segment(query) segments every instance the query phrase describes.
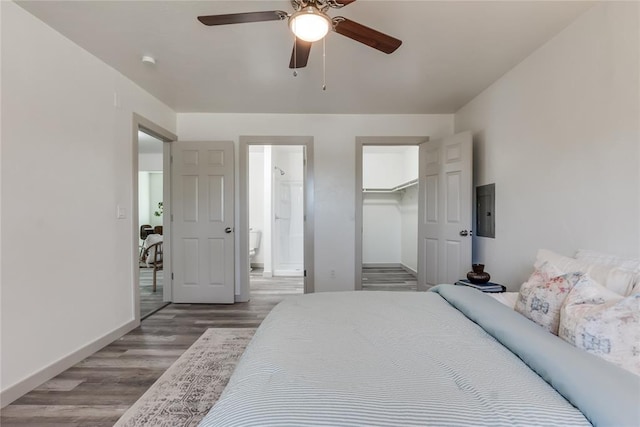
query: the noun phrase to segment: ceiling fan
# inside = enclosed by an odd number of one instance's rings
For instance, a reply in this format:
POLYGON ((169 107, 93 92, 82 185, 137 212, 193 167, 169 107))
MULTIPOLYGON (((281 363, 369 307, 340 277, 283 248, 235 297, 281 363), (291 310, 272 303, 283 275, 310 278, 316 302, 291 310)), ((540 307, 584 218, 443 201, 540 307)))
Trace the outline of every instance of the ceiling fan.
POLYGON ((307 65, 312 43, 322 39, 331 29, 337 33, 388 54, 392 53, 401 45, 402 41, 348 19, 341 16, 330 18, 326 12, 331 8, 339 9, 352 3, 357 0, 290 0, 294 10, 291 14, 281 10, 202 16, 196 18, 203 24, 209 26, 268 21, 288 20, 289 27, 296 37, 289 68, 301 68, 307 65))

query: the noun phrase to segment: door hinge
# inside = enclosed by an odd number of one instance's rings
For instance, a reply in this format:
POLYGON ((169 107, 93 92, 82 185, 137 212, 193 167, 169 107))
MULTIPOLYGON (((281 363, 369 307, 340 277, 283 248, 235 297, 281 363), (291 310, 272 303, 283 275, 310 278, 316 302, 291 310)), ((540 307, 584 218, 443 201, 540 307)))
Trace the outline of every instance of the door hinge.
POLYGON ((171 279, 173 282, 174 277, 174 273, 171 273, 171 279))
POLYGON ((171 222, 173 222, 174 218, 173 219, 173 214, 171 214, 170 217, 171 222))
POLYGON ((307 270, 305 269, 303 273, 303 277, 307 277, 307 270))
POLYGON ((170 158, 170 163, 173 163, 173 155, 171 155, 170 158))

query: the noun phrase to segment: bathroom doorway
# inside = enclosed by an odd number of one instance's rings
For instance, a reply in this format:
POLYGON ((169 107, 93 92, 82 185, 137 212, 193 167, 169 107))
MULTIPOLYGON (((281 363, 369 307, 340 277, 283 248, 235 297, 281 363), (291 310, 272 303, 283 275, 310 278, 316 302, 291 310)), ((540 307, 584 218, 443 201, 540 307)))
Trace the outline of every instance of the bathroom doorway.
POLYGON ((304 292, 305 257, 304 208, 305 145, 249 145, 248 155, 249 217, 249 281, 251 293, 281 293, 300 294, 304 292))

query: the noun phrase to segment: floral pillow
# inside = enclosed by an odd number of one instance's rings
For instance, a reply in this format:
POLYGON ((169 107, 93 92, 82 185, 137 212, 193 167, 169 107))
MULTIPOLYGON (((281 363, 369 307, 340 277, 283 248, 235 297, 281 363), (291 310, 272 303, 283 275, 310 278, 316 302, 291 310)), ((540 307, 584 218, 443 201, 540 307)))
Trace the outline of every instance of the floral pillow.
POLYGON ((540 265, 520 288, 515 310, 557 336, 560 320, 560 311, 565 299, 576 283, 585 277, 583 273, 576 272, 564 274, 551 264, 545 262, 540 265))
POLYGON ((552 265, 559 270, 558 275, 571 272, 577 272, 588 273, 592 280, 612 290, 621 295, 626 296, 640 289, 640 260, 628 259, 602 255, 596 252, 580 250, 576 256, 577 259, 564 256, 545 249, 540 249, 537 254, 534 268, 538 268, 546 262, 552 265))
POLYGON ((640 376, 640 292, 626 297, 623 297, 591 280, 577 283, 566 299, 561 312, 561 321, 559 331, 559 336, 575 346, 620 366, 640 376))

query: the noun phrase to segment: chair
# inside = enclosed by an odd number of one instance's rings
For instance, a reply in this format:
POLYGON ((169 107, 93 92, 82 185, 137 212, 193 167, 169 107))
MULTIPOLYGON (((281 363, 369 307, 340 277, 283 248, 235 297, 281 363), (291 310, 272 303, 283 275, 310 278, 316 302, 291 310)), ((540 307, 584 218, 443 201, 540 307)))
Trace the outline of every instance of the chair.
POLYGON ((149 234, 153 234, 154 232, 154 227, 148 224, 145 224, 140 226, 140 240, 145 240, 149 234))
POLYGON ((152 288, 153 292, 156 292, 157 286, 157 271, 163 270, 163 241, 160 241, 151 245, 145 249, 144 253, 147 265, 153 269, 153 286, 152 288))
POLYGON ((140 250, 139 257, 141 262, 144 262, 145 256, 144 258, 144 253, 145 249, 144 242, 148 236, 149 235, 154 233, 154 229, 151 225, 147 224, 145 224, 140 226, 139 236, 141 241, 143 241, 143 244, 139 245, 140 250))

